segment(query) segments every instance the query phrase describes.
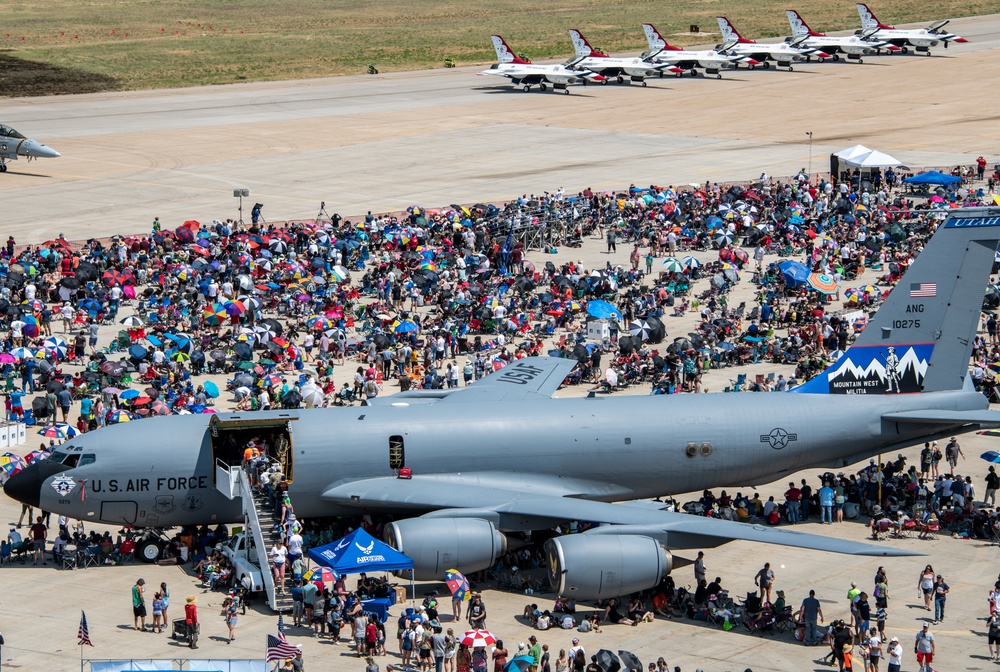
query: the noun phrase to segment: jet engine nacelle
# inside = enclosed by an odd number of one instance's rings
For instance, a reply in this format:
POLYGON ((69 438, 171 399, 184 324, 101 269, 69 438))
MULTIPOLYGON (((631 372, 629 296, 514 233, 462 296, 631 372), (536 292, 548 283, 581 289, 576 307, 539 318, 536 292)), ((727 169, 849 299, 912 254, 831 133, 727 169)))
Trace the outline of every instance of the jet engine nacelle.
POLYGON ((492 566, 507 552, 507 539, 490 521, 472 518, 444 518, 426 519, 414 518, 391 523, 385 530, 386 542, 399 551, 410 557, 414 562, 414 573, 417 580, 439 580, 448 569, 454 568, 464 572, 478 571, 492 566))
POLYGON ((656 586, 672 569, 672 555, 654 539, 648 536, 603 534, 597 535, 580 534, 549 539, 545 544, 550 581, 556 594, 573 597, 579 600, 602 599, 621 596, 656 586))

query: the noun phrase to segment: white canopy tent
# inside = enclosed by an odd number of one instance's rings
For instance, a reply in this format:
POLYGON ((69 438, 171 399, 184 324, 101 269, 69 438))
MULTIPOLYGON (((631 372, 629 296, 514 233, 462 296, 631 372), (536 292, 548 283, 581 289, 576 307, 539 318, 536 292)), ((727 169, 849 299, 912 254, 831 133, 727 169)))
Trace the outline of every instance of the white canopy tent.
POLYGON ((900 161, 889 155, 877 150, 871 150, 867 153, 862 155, 849 158, 845 158, 841 157, 844 163, 851 166, 862 168, 896 167, 904 165, 900 161))
POLYGON ((859 144, 835 153, 833 155, 844 161, 845 161, 869 154, 873 150, 863 145, 859 144))

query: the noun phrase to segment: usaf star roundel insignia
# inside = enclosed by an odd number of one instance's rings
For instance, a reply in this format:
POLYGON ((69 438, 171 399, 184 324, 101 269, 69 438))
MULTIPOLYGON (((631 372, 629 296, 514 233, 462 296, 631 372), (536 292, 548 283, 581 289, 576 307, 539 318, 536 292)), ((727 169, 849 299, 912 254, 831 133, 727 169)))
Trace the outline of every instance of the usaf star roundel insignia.
POLYGON ((777 450, 783 449, 790 442, 797 440, 797 434, 789 433, 784 428, 774 428, 768 434, 760 435, 760 441, 768 443, 773 448, 777 450))

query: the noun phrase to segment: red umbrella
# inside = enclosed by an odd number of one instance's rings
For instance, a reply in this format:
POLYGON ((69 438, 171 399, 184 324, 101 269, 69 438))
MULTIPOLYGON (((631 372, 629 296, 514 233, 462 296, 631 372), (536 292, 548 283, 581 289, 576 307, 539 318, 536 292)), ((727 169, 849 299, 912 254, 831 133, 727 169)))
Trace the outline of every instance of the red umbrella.
POLYGON ((160 401, 154 401, 151 405, 149 410, 154 413, 158 415, 168 415, 172 412, 169 406, 166 402, 160 401))

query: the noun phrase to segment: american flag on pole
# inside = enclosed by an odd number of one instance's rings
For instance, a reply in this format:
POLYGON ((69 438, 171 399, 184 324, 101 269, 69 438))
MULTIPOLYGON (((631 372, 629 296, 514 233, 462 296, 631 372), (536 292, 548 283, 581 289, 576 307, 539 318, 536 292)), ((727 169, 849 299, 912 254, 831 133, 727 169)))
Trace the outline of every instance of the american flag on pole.
POLYGON ((936 297, 936 283, 911 283, 910 286, 909 296, 914 298, 927 297, 936 297))
POLYGON ((299 651, 298 647, 289 643, 283 639, 267 634, 267 645, 265 658, 266 662, 270 662, 294 657, 299 651))
POLYGON ((285 626, 283 618, 283 613, 279 612, 277 627, 279 635, 278 635, 281 640, 284 641, 286 640, 285 630, 285 626))
POLYGON ((94 646, 89 636, 89 630, 85 614, 85 612, 81 611, 81 619, 78 632, 78 645, 83 646, 83 645, 94 646))

